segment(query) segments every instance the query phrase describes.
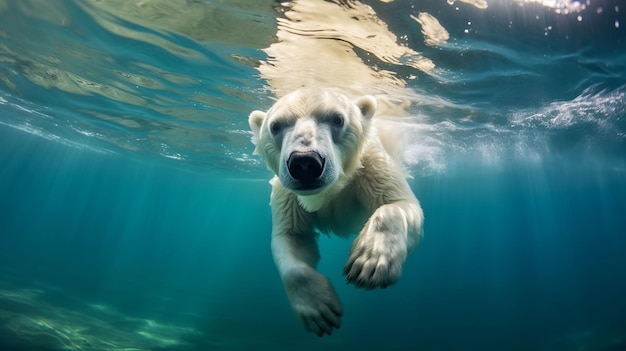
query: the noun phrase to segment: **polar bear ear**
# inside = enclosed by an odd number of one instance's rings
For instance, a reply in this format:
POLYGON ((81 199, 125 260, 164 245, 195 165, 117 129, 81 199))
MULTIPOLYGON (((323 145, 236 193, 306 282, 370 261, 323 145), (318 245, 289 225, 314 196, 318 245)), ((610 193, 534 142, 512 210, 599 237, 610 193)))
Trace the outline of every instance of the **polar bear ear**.
POLYGON ((264 119, 265 119, 266 113, 262 111, 254 110, 249 116, 248 122, 249 122, 250 127, 254 134, 253 142, 256 144, 256 141, 259 139, 261 127, 264 119))
POLYGON ((375 112, 377 105, 376 99, 371 96, 367 95, 362 97, 361 97, 354 101, 354 102, 360 110, 362 115, 364 119, 368 120, 372 118, 375 112))

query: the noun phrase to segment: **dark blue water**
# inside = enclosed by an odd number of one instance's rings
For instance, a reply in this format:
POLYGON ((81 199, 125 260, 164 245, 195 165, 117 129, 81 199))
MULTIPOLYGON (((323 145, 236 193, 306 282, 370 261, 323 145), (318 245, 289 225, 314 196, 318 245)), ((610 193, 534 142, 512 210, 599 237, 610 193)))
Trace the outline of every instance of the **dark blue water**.
POLYGON ((458 2, 367 2, 399 41, 435 63, 435 71, 423 72, 403 63, 371 57, 366 48, 357 47, 358 55, 382 70, 391 70, 414 93, 406 122, 411 135, 405 156, 412 177, 410 183, 426 212, 425 237, 415 253, 408 258, 400 283, 385 290, 363 291, 346 284, 341 274, 351 241, 322 236, 320 271, 331 279, 344 306, 343 328, 330 337, 320 338, 306 333, 293 315, 270 255, 269 173, 252 151, 246 118, 249 110, 271 106, 272 88, 255 67, 267 58, 263 50, 275 41, 276 19, 286 16, 274 2, 150 1, 40 1, 0 2, 0 350, 8 350, 510 350, 626 350, 626 8, 617 1, 557 2, 561 8, 494 0, 486 10, 458 2), (427 46, 419 26, 407 15, 430 12, 449 33, 448 41, 438 46, 427 46))

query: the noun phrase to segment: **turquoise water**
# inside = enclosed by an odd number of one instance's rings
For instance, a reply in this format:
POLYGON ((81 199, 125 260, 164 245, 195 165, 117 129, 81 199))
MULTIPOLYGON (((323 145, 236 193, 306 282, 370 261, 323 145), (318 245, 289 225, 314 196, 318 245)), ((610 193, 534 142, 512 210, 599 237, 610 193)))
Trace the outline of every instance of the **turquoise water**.
MULTIPOLYGON (((333 237, 320 237, 322 259, 318 268, 334 283, 345 310, 341 330, 324 339, 305 333, 292 312, 270 256, 269 172, 253 152, 246 116, 251 110, 268 108, 280 86, 258 67, 264 63, 282 64, 265 50, 281 38, 276 32, 296 24, 288 11, 311 1, 288 2, 281 6, 273 1, 92 1, 0 0, 0 350, 15 350, 604 350, 626 350, 626 6, 617 1, 522 3, 502 0, 447 3, 443 1, 364 1, 409 53, 397 58, 367 41, 352 41, 346 32, 336 31, 337 39, 354 47, 355 57, 380 74, 378 89, 388 89, 387 72, 408 106, 402 122, 410 135, 404 155, 413 189, 426 212, 425 237, 415 253, 409 257, 399 284, 384 290, 364 291, 345 284, 341 273, 351 241, 333 237), (434 45, 414 17, 429 13, 449 35, 434 45), (429 70, 413 64, 418 56, 434 64, 429 70)), ((324 2, 335 7, 335 15, 357 9, 363 2, 324 2)), ((299 35, 327 41, 329 33, 308 32, 299 35)), ((354 19, 361 25, 372 16, 354 19)))

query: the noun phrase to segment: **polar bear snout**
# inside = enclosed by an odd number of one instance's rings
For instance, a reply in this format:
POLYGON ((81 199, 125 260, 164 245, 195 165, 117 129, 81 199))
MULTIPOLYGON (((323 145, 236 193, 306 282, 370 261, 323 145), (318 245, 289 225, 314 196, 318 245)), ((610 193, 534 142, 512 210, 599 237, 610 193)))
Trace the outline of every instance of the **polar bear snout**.
POLYGON ((294 179, 305 184, 312 184, 321 177, 324 171, 325 159, 318 153, 314 151, 310 151, 302 152, 296 151, 291 153, 286 162, 289 173, 294 179))

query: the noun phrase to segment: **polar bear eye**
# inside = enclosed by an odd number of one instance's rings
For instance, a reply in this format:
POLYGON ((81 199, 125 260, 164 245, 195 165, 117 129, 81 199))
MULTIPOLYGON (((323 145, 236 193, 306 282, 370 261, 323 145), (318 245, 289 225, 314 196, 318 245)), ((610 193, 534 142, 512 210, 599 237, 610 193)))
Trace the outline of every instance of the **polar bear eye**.
POLYGON ((334 114, 333 116, 332 114, 331 120, 332 124, 337 127, 342 127, 344 124, 344 117, 340 114, 334 114))
POLYGON ((270 124, 270 130, 272 134, 277 134, 282 128, 282 126, 279 121, 275 121, 270 124))

